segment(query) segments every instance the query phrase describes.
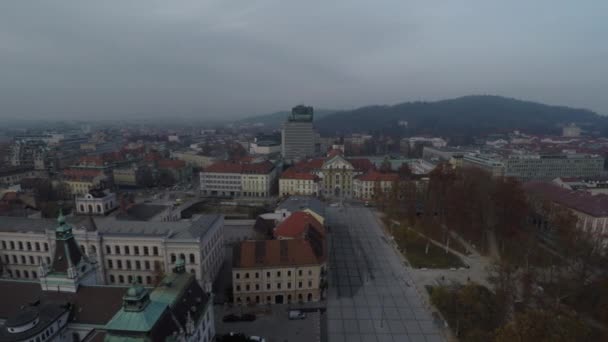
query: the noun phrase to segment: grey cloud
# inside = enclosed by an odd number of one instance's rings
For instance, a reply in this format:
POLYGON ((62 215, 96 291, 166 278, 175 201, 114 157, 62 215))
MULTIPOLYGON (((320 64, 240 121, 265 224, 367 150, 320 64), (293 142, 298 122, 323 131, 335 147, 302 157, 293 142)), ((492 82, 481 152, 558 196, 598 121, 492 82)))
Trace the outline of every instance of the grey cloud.
POLYGON ((586 107, 608 113, 608 101, 600 90, 608 87, 608 47, 600 42, 608 32, 608 26, 598 13, 606 13, 608 6, 599 0, 576 4, 566 1, 540 0, 532 4, 522 0, 497 3, 479 0, 454 2, 432 1, 373 1, 351 0, 317 1, 234 0, 136 1, 105 1, 91 2, 58 0, 41 2, 11 1, 0 2, 0 117, 29 116, 85 117, 108 116, 120 117, 134 113, 153 116, 184 115, 232 117, 289 108, 292 104, 303 102, 326 108, 349 108, 361 105, 423 99, 435 99, 477 93, 492 93, 560 104, 586 107))

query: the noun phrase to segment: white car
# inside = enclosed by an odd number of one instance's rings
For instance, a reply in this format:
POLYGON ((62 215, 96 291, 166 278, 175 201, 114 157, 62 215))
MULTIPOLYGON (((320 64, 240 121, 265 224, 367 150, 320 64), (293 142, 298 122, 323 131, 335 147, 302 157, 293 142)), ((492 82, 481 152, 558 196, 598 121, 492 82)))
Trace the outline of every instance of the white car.
POLYGON ((259 342, 266 342, 265 338, 258 336, 250 336, 249 339, 250 341, 259 342))

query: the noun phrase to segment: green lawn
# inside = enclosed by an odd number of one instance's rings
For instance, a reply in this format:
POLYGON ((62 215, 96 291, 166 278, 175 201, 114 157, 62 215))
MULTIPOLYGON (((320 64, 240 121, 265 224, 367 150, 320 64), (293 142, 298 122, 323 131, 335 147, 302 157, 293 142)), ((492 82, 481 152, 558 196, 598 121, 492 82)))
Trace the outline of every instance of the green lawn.
POLYGON ((465 266, 459 257, 451 253, 446 253, 444 249, 437 246, 427 241, 427 239, 420 236, 414 232, 409 231, 404 228, 397 228, 398 230, 395 235, 395 239, 401 251, 405 255, 412 267, 421 268, 452 268, 463 267, 465 266), (428 254, 427 251, 427 243, 428 245, 428 254))

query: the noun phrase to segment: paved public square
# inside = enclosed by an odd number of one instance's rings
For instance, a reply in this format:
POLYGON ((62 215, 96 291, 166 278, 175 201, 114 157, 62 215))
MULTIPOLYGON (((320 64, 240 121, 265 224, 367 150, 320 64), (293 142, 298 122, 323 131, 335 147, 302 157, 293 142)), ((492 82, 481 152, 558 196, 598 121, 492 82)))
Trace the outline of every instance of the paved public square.
POLYGON ((327 308, 327 330, 329 342, 345 342, 370 341, 377 342, 440 341, 444 340, 432 316, 430 309, 425 306, 400 255, 396 252, 381 228, 373 212, 368 208, 346 204, 344 207, 327 207, 326 217, 331 229, 329 286, 327 308))

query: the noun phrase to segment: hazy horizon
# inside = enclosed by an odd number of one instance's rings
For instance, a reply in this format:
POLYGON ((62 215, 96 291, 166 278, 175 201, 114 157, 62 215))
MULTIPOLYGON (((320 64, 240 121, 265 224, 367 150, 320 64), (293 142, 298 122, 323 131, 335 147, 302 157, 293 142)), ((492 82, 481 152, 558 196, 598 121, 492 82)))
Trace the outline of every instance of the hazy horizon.
POLYGON ((590 109, 601 114, 608 114, 608 98, 603 94, 608 87, 608 45, 600 43, 608 34, 608 25, 603 17, 608 10, 608 3, 598 1, 578 2, 541 0, 531 3, 520 0, 497 4, 479 0, 450 3, 422 1, 348 1, 289 3, 272 0, 254 2, 201 1, 165 2, 159 1, 83 2, 58 0, 54 2, 0 2, 0 118, 82 119, 195 118, 228 120, 287 110, 297 103, 311 104, 316 108, 346 110, 368 105, 388 105, 412 101, 433 101, 475 94, 492 94, 548 104, 590 109))

